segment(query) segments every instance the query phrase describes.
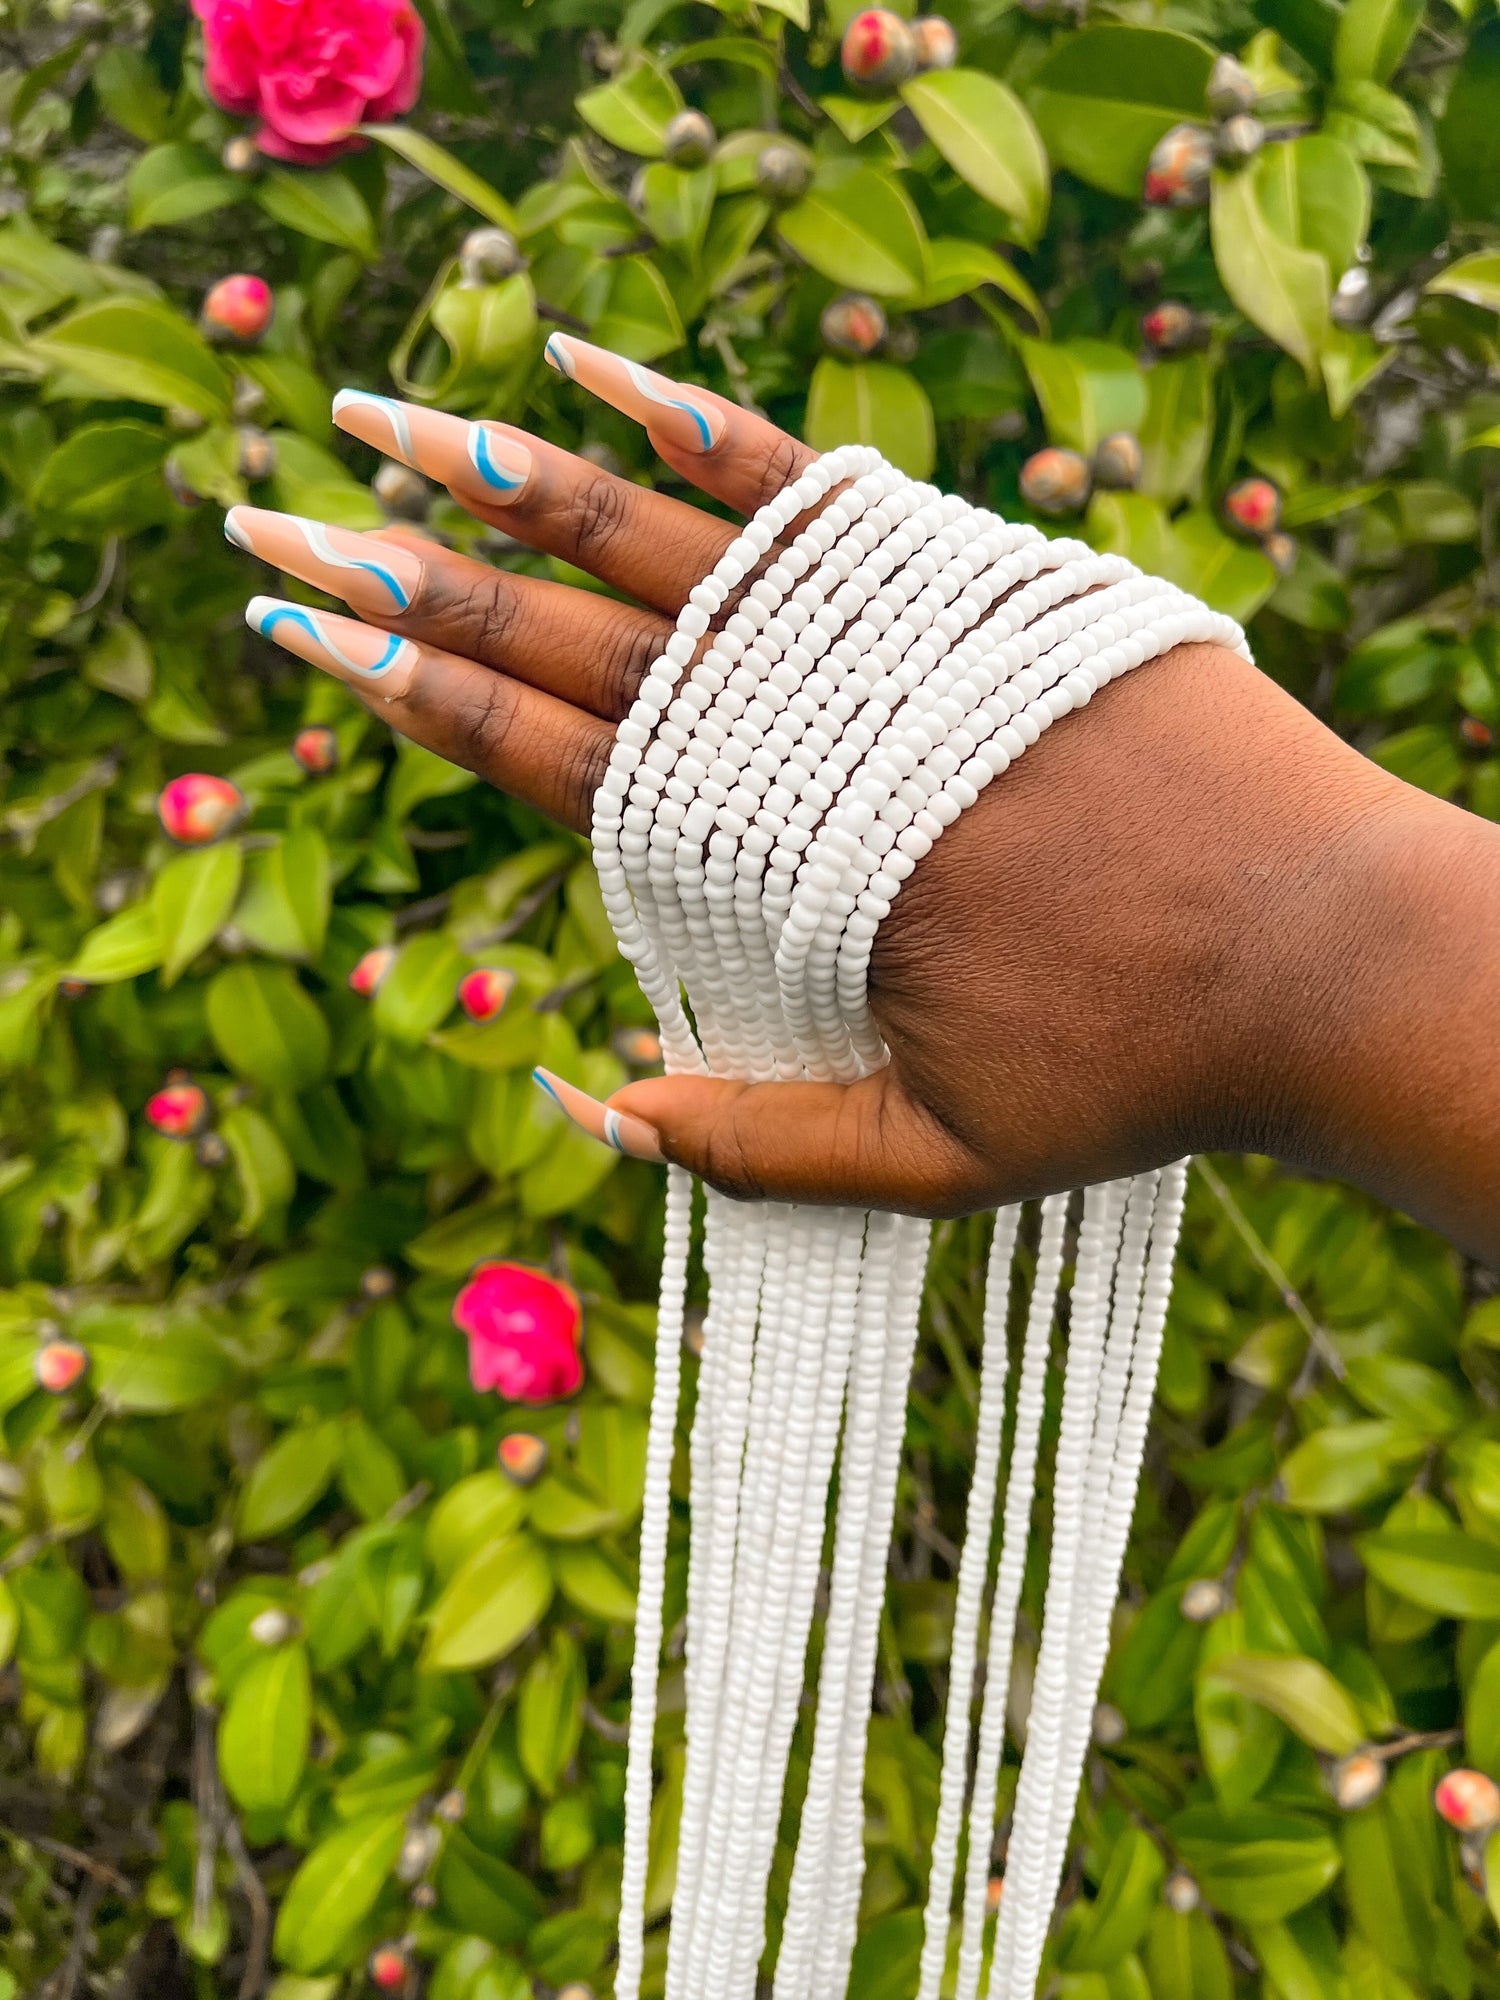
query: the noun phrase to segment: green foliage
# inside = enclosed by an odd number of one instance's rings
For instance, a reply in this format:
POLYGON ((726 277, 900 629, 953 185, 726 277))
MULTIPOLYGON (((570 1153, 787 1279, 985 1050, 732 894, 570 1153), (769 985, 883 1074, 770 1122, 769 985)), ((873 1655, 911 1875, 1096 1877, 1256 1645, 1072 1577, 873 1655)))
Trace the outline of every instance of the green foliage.
MULTIPOLYGON (((73 1985, 129 1990, 333 2000, 378 1940, 410 1934, 436 2000, 510 2000, 577 1979, 605 1988, 617 1885, 660 1180, 568 1130, 527 1081, 535 1061, 602 1092, 625 1079, 611 1036, 647 1016, 603 926, 584 846, 388 731, 334 686, 246 637, 239 612, 256 579, 219 535, 220 506, 245 498, 355 527, 380 524, 372 456, 332 432, 330 394, 345 382, 512 420, 671 489, 637 431, 541 364, 555 323, 754 403, 817 445, 855 437, 1014 516, 1027 453, 1134 430, 1144 450, 1140 490, 1096 493, 1075 530, 1249 619, 1261 664, 1391 771, 1500 818, 1500 631, 1492 591, 1500 417, 1500 23, 1448 0, 1099 0, 1090 13, 961 0, 959 67, 856 98, 836 65, 848 1, 638 0, 633 6, 426 0, 428 83, 417 113, 315 172, 229 155, 182 0, 16 0, 0 33, 0 676, 0 1685, 5 1768, 0 1995, 73 1985), (452 1297, 477 1259, 502 1255, 566 1273, 584 1300, 587 1384, 572 1405, 521 1413, 471 1389, 452 1297), (1207 208, 1144 209, 1146 161, 1171 127, 1212 125, 1203 91, 1219 51, 1250 68, 1268 141, 1248 164, 1215 168, 1207 208), (174 851, 153 811, 164 782, 192 768, 232 778, 249 809, 234 835, 174 851), (251 351, 210 345, 196 319, 208 286, 237 267, 273 282, 276 320, 251 351), (1275 481, 1293 544, 1286 573, 1221 523, 1223 492, 1251 472, 1275 481), (864 360, 823 352, 818 318, 841 287, 877 295, 891 332, 864 360), (207 1091, 211 1144, 155 1135, 142 1108, 174 1066, 207 1091), (514 231, 526 266, 493 286, 464 283, 459 245, 478 222, 514 231), (1201 342, 1167 359, 1143 352, 1142 313, 1168 298, 1200 315, 1201 342), (665 125, 687 103, 715 122, 715 159, 689 171, 661 158, 665 125), (454 990, 476 964, 516 975, 504 1015, 467 1023, 454 990), (524 1426, 547 1446, 547 1472, 524 1491, 495 1469, 498 1438, 524 1426), (88 1374, 61 1396, 36 1387, 37 1347, 64 1336, 88 1351, 88 1374), (773 195, 757 163, 775 133, 806 159, 806 189, 773 195), (288 753, 299 726, 334 730, 337 766, 311 776, 288 753), (271 441, 274 470, 248 483, 236 429, 250 421, 271 441), (346 985, 365 952, 396 950, 373 1002, 346 985)), ((1360 1196, 1244 1161, 1196 1174, 1121 1613, 1047 1976, 1068 2000, 1500 1995, 1494 1914, 1429 1796, 1449 1760, 1500 1773, 1500 1296, 1448 1250, 1360 1196), (1342 1809, 1336 1770, 1374 1744, 1388 1780, 1371 1802, 1342 1809)), ((852 2000, 908 2000, 914 1991, 974 1398, 983 1225, 941 1227, 901 1492, 868 1777, 869 1866, 852 2000)), ((669 1910, 682 1779, 680 1660, 669 1660, 648 1908, 669 1910)), ((560 573, 433 497, 428 525, 461 549, 536 575, 560 573)), ((682 1615, 686 1512, 677 1510, 666 1611, 682 1615)), ((1023 1664, 1042 1609, 1035 1566, 1024 1597, 1023 1664)))

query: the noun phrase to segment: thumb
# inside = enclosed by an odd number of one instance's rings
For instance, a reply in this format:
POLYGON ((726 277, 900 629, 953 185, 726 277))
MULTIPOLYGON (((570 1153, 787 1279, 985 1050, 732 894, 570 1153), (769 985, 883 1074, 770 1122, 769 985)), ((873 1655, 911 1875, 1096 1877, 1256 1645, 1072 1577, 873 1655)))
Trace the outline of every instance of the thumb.
POLYGON ((982 1161, 906 1091, 889 1066, 853 1084, 802 1082, 755 1083, 690 1075, 642 1079, 615 1093, 606 1105, 543 1071, 536 1078, 578 1124, 621 1151, 682 1165, 729 1197, 865 1207, 928 1215, 961 1213, 985 1206, 982 1161))

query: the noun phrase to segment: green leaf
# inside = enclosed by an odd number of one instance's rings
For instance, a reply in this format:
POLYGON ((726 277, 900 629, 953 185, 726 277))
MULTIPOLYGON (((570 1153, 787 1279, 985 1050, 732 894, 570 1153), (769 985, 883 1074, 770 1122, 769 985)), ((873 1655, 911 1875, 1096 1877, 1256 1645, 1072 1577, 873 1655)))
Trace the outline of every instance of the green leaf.
POLYGON ((636 1609, 636 1591, 598 1546, 561 1543, 552 1549, 552 1561, 559 1590, 570 1602, 587 1616, 608 1623, 634 1624, 636 1609))
POLYGON ((163 307, 137 299, 116 298, 81 307, 32 343, 31 351, 46 368, 65 370, 84 379, 102 396, 165 406, 181 405, 209 418, 227 415, 230 398, 229 376, 201 336, 181 318, 163 307))
POLYGON ((303 824, 292 827, 270 847, 257 849, 248 858, 244 895, 234 913, 234 927, 251 947, 268 954, 303 961, 315 960, 321 952, 329 918, 331 898, 331 863, 325 839, 314 826, 303 824))
POLYGON ((1394 1354, 1382 1353, 1352 1356, 1348 1362, 1346 1380, 1351 1393, 1374 1414, 1402 1420, 1436 1439, 1460 1430, 1473 1412, 1469 1400, 1457 1382, 1438 1370, 1394 1354))
POLYGON ((161 958, 160 932, 154 908, 148 901, 120 912, 88 933, 77 956, 66 975, 93 984, 107 984, 132 978, 159 965, 161 958))
POLYGON ((1309 376, 1315 372, 1330 325, 1331 284, 1326 260, 1316 251, 1300 247, 1276 230, 1257 168, 1270 146, 1241 172, 1216 171, 1212 184, 1211 227, 1215 261, 1226 291, 1246 317, 1301 362, 1309 376))
POLYGON ((1136 1948, 1149 1926, 1167 1866, 1156 1842, 1141 1827, 1127 1826, 1114 1845, 1092 1904, 1088 1906, 1080 1929, 1070 1935, 1060 1958, 1068 1971, 1107 1971, 1136 1948))
POLYGON ((990 283, 1022 308, 1038 330, 1046 330, 1046 314, 1026 280, 1003 258, 988 247, 966 238, 940 238, 929 241, 926 279, 922 291, 893 302, 897 310, 918 310, 941 305, 990 283))
POLYGON ((1215 1659, 1206 1672, 1230 1689, 1269 1709, 1313 1748, 1334 1756, 1346 1756, 1365 1740, 1366 1732, 1354 1700, 1328 1670, 1312 1659, 1243 1653, 1215 1659))
POLYGON ((278 1960, 296 1973, 314 1974, 342 1964, 350 1944, 384 1888, 401 1847, 405 1829, 404 1813, 384 1813, 358 1818, 324 1838, 306 1857, 285 1892, 275 1928, 275 1949, 278 1960))
POLYGON ((415 1043, 424 1039, 455 1007, 457 986, 469 962, 443 932, 424 932, 406 943, 375 993, 373 1011, 376 1025, 385 1033, 402 1042, 415 1043))
MULTIPOLYGON (((74 1331, 91 1349, 93 1382, 102 1399, 115 1410, 140 1414, 164 1414, 206 1403, 228 1385, 235 1370, 207 1329, 190 1321, 165 1323, 148 1309, 107 1309, 75 1319, 74 1331)), ((191 1159, 185 1152, 170 1157, 191 1159)))
POLYGON ((222 969, 209 984, 205 1003, 208 1026, 216 1047, 230 1068, 251 1081, 275 1090, 299 1091, 322 1078, 328 1067, 331 1047, 328 1027, 319 1009, 288 968, 255 962, 243 962, 222 969))
POLYGON ((1328 1426, 1313 1432, 1291 1452, 1280 1468, 1280 1486, 1288 1506, 1309 1513, 1340 1512, 1364 1503, 1397 1484, 1426 1453, 1429 1443, 1423 1431, 1393 1418, 1328 1426))
POLYGON ((306 1647, 295 1642, 268 1649, 239 1678, 218 1727, 218 1763, 228 1792, 242 1809, 251 1812, 282 1811, 294 1796, 306 1765, 311 1729, 311 1681, 306 1647))
POLYGON ((1428 293, 1449 294, 1500 313, 1500 251, 1479 251, 1458 259, 1427 282, 1425 289, 1428 293))
POLYGON ((543 1798, 554 1798, 564 1773, 578 1747, 583 1726, 582 1705, 588 1688, 584 1663, 576 1641, 564 1631, 554 1631, 546 1648, 531 1664, 522 1683, 517 1706, 516 1747, 522 1766, 543 1798))
POLYGON ((717 173, 711 165, 689 171, 657 160, 642 170, 638 184, 641 215, 646 227, 658 243, 678 251, 691 262, 695 259, 702 243, 713 207, 717 186, 717 173))
POLYGON ((1051 159, 1091 185, 1132 202, 1139 201, 1151 150, 1170 128, 1183 121, 1205 121, 1205 91, 1215 51, 1187 35, 1166 29, 1102 24, 1059 38, 1032 78, 1029 94, 1031 109, 1051 159))
POLYGON ((1190 1806, 1168 1823, 1168 1833, 1175 1848, 1210 1902, 1225 1915, 1248 1924, 1270 1923, 1289 1915, 1317 1897, 1338 1875, 1341 1864, 1337 1846, 1317 1821, 1296 1813, 1253 1805, 1231 1814, 1215 1806, 1190 1806))
POLYGON ((167 144, 153 147, 136 160, 125 180, 130 229, 137 232, 177 224, 220 209, 243 199, 247 189, 243 178, 224 173, 208 154, 190 144, 167 144))
POLYGON ((1193 354, 1160 361, 1146 373, 1146 410, 1138 432, 1142 453, 1141 491, 1164 502, 1198 498, 1213 427, 1213 380, 1210 362, 1205 354, 1193 354))
POLYGON ((815 450, 826 451, 839 444, 855 442, 875 445, 890 461, 915 478, 925 478, 931 472, 935 457, 934 421, 926 392, 912 374, 892 363, 877 361, 847 362, 825 355, 814 365, 803 430, 806 440, 815 450))
POLYGON ((649 363, 683 346, 685 337, 682 320, 669 283, 650 257, 638 256, 616 260, 611 271, 610 285, 602 313, 591 329, 595 341, 630 360, 649 363))
POLYGON ((256 202, 273 220, 305 236, 350 251, 368 263, 379 256, 379 243, 368 207, 350 179, 340 172, 276 169, 256 184, 256 202))
POLYGON ((776 226, 783 242, 815 270, 838 285, 883 296, 900 296, 919 290, 925 279, 926 239, 917 213, 893 178, 868 166, 842 166, 823 170, 809 193, 782 213, 776 226))
MULTIPOLYGON (((1466 1759, 1492 1777, 1500 1777, 1500 1640, 1496 1640, 1484 1654, 1469 1680, 1464 1703, 1464 1742, 1466 1759)), ((5 1650, 0 1645, 0 1658, 5 1650)))
POLYGON ((661 155, 666 127, 682 107, 682 97, 672 78, 643 57, 615 78, 584 93, 575 100, 578 113, 603 139, 627 152, 654 158, 661 155))
POLYGON ((1475 32, 1451 86, 1437 135, 1445 176, 1445 191, 1449 205, 1459 216, 1490 223, 1500 218, 1500 22, 1491 16, 1475 32))
POLYGON ((356 128, 361 135, 378 141, 487 220, 514 232, 517 228, 516 212, 501 194, 432 139, 404 125, 368 124, 356 128))
POLYGON ((487 1664, 508 1654, 538 1623, 553 1598, 553 1578, 546 1554, 530 1536, 520 1531, 480 1546, 457 1568, 433 1609, 419 1666, 426 1672, 451 1672, 487 1664))
POLYGON ((241 1490, 236 1529, 242 1543, 267 1539, 300 1520, 322 1497, 332 1481, 339 1462, 343 1427, 333 1419, 288 1430, 257 1460, 241 1490))
POLYGON ((1400 1597, 1442 1615, 1457 1618, 1493 1619, 1500 1604, 1500 1547, 1456 1529, 1445 1531, 1381 1530, 1363 1537, 1356 1546, 1369 1574, 1400 1597))
POLYGON ((1272 565, 1257 546, 1225 534, 1211 514, 1203 509, 1190 509, 1172 521, 1164 573, 1176 583, 1244 624, 1273 591, 1277 579, 1272 565))
POLYGON ((1403 58, 1424 12, 1423 0, 1349 0, 1341 13, 1334 45, 1334 74, 1340 82, 1364 78, 1382 85, 1389 80, 1403 58))
POLYGON ((1000 80, 981 71, 958 68, 926 72, 903 85, 900 94, 927 136, 957 173, 1015 225, 1021 242, 1034 243, 1045 224, 1051 185, 1047 157, 1034 124, 1019 100, 1000 80))
POLYGON ((899 101, 894 98, 857 99, 840 93, 834 93, 818 98, 818 105, 839 131, 854 146, 890 121, 899 107, 899 101))
POLYGON ((56 514, 73 523, 105 530, 133 529, 164 513, 165 494, 161 482, 161 466, 170 441, 158 428, 135 420, 123 419, 81 426, 62 441, 41 466, 32 489, 32 503, 40 515, 56 514))
POLYGON ((846 2000, 906 2000, 918 1989, 924 1933, 922 1912, 908 1907, 880 1916, 861 1933, 853 1954, 846 2000))
POLYGON ((170 986, 225 923, 238 892, 242 867, 242 852, 234 841, 220 841, 203 848, 177 855, 164 866, 153 887, 152 900, 161 939, 161 972, 163 984, 170 986))
POLYGON ((1118 430, 1138 431, 1147 406, 1147 388, 1134 357, 1112 343, 1091 339, 1052 343, 1024 338, 1019 347, 1051 441, 1090 455, 1102 437, 1118 430))
POLYGON ((528 1506, 523 1491, 496 1469, 488 1469, 458 1481, 435 1505, 425 1531, 425 1554, 439 1582, 446 1582, 457 1568, 482 1545, 508 1536, 524 1518, 528 1506))
POLYGON ((1201 1909, 1179 1914, 1162 1905, 1153 1913, 1143 1957, 1154 2000, 1234 2000, 1234 1980, 1224 1942, 1212 1919, 1201 1909))
POLYGON ((285 1210, 295 1192, 296 1168, 275 1126, 257 1110, 247 1105, 234 1105, 222 1115, 217 1126, 235 1166, 241 1189, 240 1231, 244 1234, 254 1232, 265 1218, 285 1210))

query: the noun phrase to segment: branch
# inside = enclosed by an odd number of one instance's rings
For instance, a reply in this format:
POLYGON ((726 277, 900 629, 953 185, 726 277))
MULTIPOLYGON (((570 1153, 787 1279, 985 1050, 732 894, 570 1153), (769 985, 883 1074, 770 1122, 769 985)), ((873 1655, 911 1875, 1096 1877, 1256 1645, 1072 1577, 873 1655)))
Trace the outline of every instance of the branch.
POLYGON ((233 1813, 226 1813, 223 1818, 222 1836, 250 1910, 250 1929, 246 1949, 246 1960, 236 2000, 257 2000, 264 1983, 271 1928, 271 1913, 268 1895, 250 1857, 238 1819, 233 1813))
POLYGON ((1306 1332, 1312 1348, 1337 1380, 1343 1380, 1346 1371, 1342 1357, 1326 1331, 1314 1317, 1287 1275, 1253 1227, 1224 1181, 1203 1157, 1195 1157, 1194 1166, 1219 1203, 1229 1221, 1241 1238, 1254 1261, 1275 1287, 1284 1305, 1306 1332))

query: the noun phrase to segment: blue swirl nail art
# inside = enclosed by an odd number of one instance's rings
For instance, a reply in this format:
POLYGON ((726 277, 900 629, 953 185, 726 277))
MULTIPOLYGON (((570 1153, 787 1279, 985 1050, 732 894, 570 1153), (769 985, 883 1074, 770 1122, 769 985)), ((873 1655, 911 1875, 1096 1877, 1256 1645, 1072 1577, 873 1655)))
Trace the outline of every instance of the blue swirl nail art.
POLYGON ((481 424, 474 423, 469 426, 467 441, 469 459, 482 479, 490 487, 507 494, 515 493, 525 482, 526 475, 516 476, 508 472, 497 463, 491 451, 489 435, 481 424))
POLYGON ((401 656, 408 642, 395 635, 387 635, 385 649, 373 663, 367 666, 349 657, 331 640, 318 615, 301 607, 275 606, 264 611, 251 611, 251 623, 261 635, 275 642, 278 628, 287 623, 302 631, 344 668, 366 679, 378 679, 388 671, 401 656))

